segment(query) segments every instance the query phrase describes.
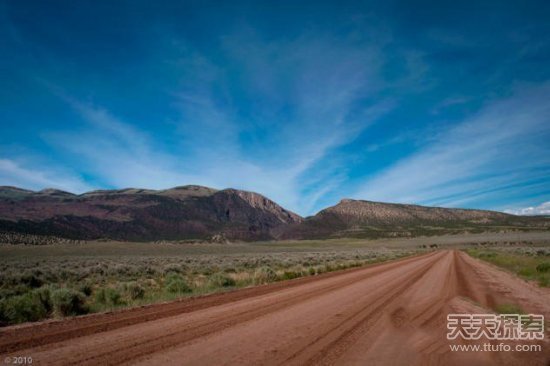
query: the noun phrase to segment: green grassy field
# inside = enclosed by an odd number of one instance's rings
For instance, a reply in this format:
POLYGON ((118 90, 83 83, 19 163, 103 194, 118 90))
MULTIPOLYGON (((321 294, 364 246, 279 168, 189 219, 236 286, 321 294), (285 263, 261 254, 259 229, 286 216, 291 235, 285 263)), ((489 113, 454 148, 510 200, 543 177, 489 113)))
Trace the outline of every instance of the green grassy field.
POLYGON ((480 249, 466 249, 467 253, 474 257, 481 259, 511 271, 519 276, 528 280, 536 281, 541 286, 546 287, 550 287, 550 248, 546 247, 530 248, 532 247, 523 247, 519 248, 502 248, 480 249))

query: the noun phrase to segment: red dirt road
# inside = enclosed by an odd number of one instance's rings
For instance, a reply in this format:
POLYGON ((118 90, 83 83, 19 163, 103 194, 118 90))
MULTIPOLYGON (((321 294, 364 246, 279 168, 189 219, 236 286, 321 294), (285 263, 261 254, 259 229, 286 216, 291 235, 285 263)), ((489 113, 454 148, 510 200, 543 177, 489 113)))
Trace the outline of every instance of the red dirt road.
MULTIPOLYGON (((0 360, 16 356, 31 356, 34 364, 61 365, 179 364, 190 365, 470 365, 550 365, 550 345, 548 333, 544 341, 522 341, 521 344, 540 344, 543 351, 515 352, 483 352, 451 351, 449 345, 460 343, 447 341, 446 317, 448 313, 486 313, 499 304, 517 304, 527 312, 544 315, 550 321, 550 292, 456 251, 440 251, 424 255, 359 269, 306 278, 193 299, 118 312, 9 328, 0 330, 0 360)), ((506 343, 513 347, 517 344, 494 340, 493 344, 506 343)))

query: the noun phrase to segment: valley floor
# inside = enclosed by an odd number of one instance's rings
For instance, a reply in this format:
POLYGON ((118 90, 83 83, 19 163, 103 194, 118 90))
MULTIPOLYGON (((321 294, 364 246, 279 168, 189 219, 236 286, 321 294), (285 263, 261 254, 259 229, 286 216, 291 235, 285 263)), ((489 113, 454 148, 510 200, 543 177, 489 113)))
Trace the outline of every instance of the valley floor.
POLYGON ((0 330, 0 351, 2 357, 31 356, 34 364, 79 365, 159 364, 212 365, 229 364, 252 365, 330 365, 394 364, 399 365, 515 365, 519 364, 546 365, 550 359, 550 346, 547 333, 544 341, 521 341, 542 347, 540 351, 520 352, 485 352, 451 351, 449 346, 460 342, 447 340, 446 317, 448 313, 489 313, 505 304, 512 304, 525 312, 541 314, 550 320, 550 292, 456 250, 440 250, 434 252, 361 268, 309 277, 202 297, 118 312, 94 315, 58 321, 10 327, 0 330))

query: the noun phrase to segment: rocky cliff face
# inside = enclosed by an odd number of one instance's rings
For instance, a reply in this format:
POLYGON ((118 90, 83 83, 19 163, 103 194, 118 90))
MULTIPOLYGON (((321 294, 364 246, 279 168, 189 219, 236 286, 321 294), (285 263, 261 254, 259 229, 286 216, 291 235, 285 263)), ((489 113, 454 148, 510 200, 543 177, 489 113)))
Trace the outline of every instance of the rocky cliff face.
POLYGON ((250 240, 273 239, 272 231, 282 225, 301 223, 301 217, 281 207, 274 202, 259 194, 231 189, 217 191, 210 188, 198 186, 185 186, 161 191, 138 189, 108 190, 94 191, 78 195, 51 189, 35 192, 12 187, 0 187, 0 230, 59 236, 77 239, 87 239, 106 238, 122 240, 156 240, 207 239, 220 234, 229 239, 250 240))
POLYGON ((303 220, 300 216, 290 211, 286 210, 274 202, 259 194, 253 192, 243 191, 232 189, 225 190, 226 194, 231 195, 235 195, 237 196, 246 202, 252 207, 261 211, 270 213, 283 223, 288 224, 297 223, 303 220))

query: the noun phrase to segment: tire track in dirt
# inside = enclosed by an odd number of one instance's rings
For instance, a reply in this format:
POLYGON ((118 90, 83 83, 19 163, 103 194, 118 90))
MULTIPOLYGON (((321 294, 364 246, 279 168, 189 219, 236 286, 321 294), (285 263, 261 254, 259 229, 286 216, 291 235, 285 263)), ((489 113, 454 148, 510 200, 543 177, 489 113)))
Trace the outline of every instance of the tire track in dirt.
POLYGON ((356 313, 345 319, 328 333, 316 339, 285 360, 285 364, 300 365, 315 365, 330 364, 332 359, 337 359, 340 354, 359 337, 368 331, 369 327, 377 318, 381 309, 389 304, 400 295, 400 293, 423 276, 438 261, 440 256, 434 260, 427 263, 421 267, 416 269, 411 273, 406 273, 391 281, 397 283, 394 287, 382 294, 371 303, 367 304, 356 313), (314 351, 315 356, 311 358, 306 357, 314 351))
MULTIPOLYGON (((345 281, 339 281, 333 284, 308 291, 301 291, 283 300, 268 304, 256 309, 247 308, 236 313, 232 313, 230 317, 225 316, 221 319, 216 317, 204 323, 192 324, 187 327, 171 332, 166 332, 152 340, 150 335, 146 335, 140 339, 135 339, 132 345, 122 350, 118 346, 104 347, 91 357, 84 359, 79 359, 69 364, 88 365, 112 365, 129 362, 134 359, 144 356, 152 352, 158 352, 176 345, 181 346, 192 340, 244 323, 289 307, 296 303, 313 300, 317 297, 338 289, 344 289, 358 282, 380 274, 392 269, 381 266, 373 271, 345 281)), ((407 261, 398 265, 400 266, 407 265, 407 261)), ((433 254, 427 257, 432 258, 433 254)))
MULTIPOLYGON (((385 360, 391 360, 394 365, 514 365, 523 364, 547 366, 550 362, 550 347, 548 340, 544 341, 530 342, 542 346, 542 352, 521 353, 515 352, 451 352, 446 337, 446 317, 448 313, 490 313, 493 306, 503 301, 503 293, 509 295, 508 301, 514 301, 514 296, 521 291, 531 294, 532 302, 524 309, 529 312, 544 314, 543 308, 534 309, 532 305, 541 304, 545 299, 550 300, 550 292, 527 285, 522 280, 507 276, 499 270, 490 268, 483 263, 476 263, 464 253, 454 252, 429 270, 425 275, 391 303, 386 305, 385 316, 380 314, 369 333, 364 334, 360 339, 335 357, 324 357, 315 364, 342 364, 346 365, 383 364, 385 360), (519 290, 502 292, 499 288, 509 286, 519 290), (509 277, 504 281, 499 276, 509 277), (395 316, 400 318, 396 325, 395 316), (479 299, 479 305, 474 303, 479 299)), ((479 340, 469 344, 478 344, 488 343, 495 346, 502 342, 498 340, 479 340)), ((513 347, 523 342, 505 341, 513 347)), ((334 353, 338 351, 338 347, 332 347, 327 351, 334 353)), ((468 345, 467 341, 457 342, 468 345)), ((550 305, 547 301, 546 311, 550 305)))

